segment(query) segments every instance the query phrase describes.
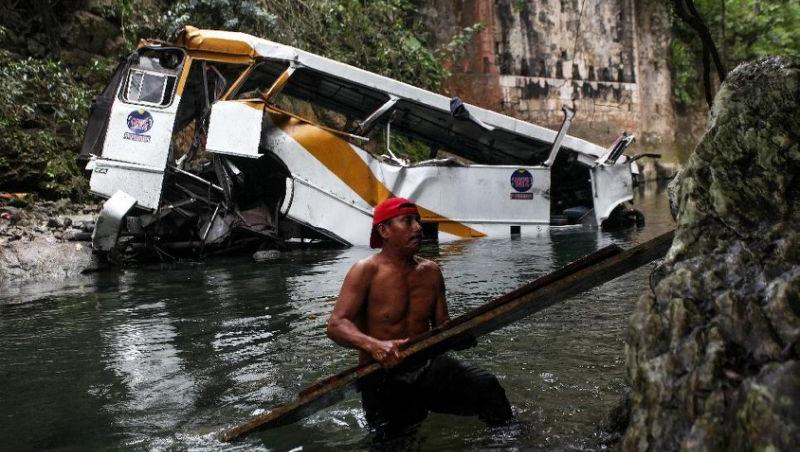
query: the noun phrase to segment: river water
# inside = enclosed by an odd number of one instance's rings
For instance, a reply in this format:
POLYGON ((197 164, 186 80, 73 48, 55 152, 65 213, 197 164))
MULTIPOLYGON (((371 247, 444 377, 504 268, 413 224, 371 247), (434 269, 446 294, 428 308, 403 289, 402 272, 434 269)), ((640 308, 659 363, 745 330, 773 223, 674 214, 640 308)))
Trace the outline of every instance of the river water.
MULTIPOLYGON (((242 258, 89 275, 55 284, 28 284, 3 288, 0 300, 0 450, 121 450, 367 450, 371 440, 356 396, 290 426, 255 434, 230 445, 215 440, 216 431, 292 399, 304 386, 356 363, 355 352, 337 347, 324 335, 324 326, 345 273, 354 262, 373 252, 365 249, 289 251, 276 261, 258 263, 242 258)), ((637 297, 646 287, 651 265, 645 267, 479 339, 478 346, 455 355, 495 372, 509 397, 517 420, 510 428, 490 430, 475 418, 432 414, 421 428, 414 447, 424 450, 491 449, 596 449, 597 427, 624 389, 624 336, 628 318, 637 297)), ((585 228, 551 230, 538 236, 494 240, 484 239, 424 247, 421 254, 439 263, 445 275, 451 315, 457 315, 612 242, 628 248, 673 228, 664 187, 649 185, 638 188, 635 205, 647 215, 646 227, 611 233, 585 228)))

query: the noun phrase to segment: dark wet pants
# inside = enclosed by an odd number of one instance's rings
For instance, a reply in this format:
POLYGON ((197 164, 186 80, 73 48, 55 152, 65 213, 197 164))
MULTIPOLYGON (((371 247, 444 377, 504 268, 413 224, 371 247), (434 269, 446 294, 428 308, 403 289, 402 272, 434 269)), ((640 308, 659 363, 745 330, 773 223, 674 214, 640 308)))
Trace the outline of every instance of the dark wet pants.
POLYGON ((513 416, 505 392, 494 375, 480 368, 462 363, 448 355, 441 355, 422 365, 411 368, 378 372, 361 384, 363 406, 368 424, 381 436, 391 436, 400 434, 419 423, 427 417, 429 411, 466 416, 476 415, 490 426, 500 425, 508 422, 513 416))

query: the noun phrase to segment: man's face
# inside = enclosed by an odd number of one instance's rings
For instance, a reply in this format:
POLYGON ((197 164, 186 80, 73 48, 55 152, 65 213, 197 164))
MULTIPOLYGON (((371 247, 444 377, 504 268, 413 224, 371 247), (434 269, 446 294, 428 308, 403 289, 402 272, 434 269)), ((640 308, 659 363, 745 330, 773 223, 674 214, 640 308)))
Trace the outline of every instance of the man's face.
POLYGON ((384 246, 389 245, 400 249, 406 249, 415 252, 420 248, 422 237, 422 228, 419 215, 408 214, 392 218, 383 223, 379 226, 379 230, 384 242, 384 246))

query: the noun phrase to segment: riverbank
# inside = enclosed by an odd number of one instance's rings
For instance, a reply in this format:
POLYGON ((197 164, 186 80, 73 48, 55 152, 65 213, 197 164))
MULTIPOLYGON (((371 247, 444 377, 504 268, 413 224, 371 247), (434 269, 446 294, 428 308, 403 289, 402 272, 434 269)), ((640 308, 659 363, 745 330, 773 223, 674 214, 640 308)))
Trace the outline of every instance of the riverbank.
POLYGON ((59 279, 73 276, 97 269, 98 265, 91 251, 91 245, 88 241, 99 206, 95 204, 74 203, 67 199, 55 201, 35 201, 31 195, 17 195, 5 193, 0 195, 0 286, 10 283, 59 279))

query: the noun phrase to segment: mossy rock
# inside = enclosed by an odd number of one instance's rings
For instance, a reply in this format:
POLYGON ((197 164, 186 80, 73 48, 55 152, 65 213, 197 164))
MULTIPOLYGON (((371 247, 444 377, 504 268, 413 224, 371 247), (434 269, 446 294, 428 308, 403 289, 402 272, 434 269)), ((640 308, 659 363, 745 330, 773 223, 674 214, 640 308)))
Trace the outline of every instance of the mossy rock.
POLYGON ((769 58, 739 66, 728 75, 717 96, 705 136, 671 188, 677 223, 676 237, 664 263, 654 274, 655 291, 641 296, 629 325, 626 351, 628 376, 631 386, 631 417, 622 442, 623 449, 680 450, 789 450, 800 443, 800 364, 800 234, 800 100, 800 60, 769 58))

